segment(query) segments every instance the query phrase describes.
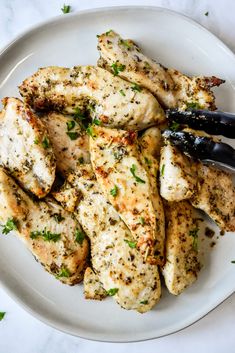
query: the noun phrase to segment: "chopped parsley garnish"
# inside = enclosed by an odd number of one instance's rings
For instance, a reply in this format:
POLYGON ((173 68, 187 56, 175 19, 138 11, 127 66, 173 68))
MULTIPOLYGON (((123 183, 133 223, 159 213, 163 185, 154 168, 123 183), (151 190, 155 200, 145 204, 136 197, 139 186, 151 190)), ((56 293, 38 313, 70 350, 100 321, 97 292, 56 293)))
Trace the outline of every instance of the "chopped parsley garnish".
POLYGON ((108 35, 114 30, 110 29, 109 31, 105 32, 105 35, 108 35))
POLYGON ((113 71, 114 76, 117 76, 119 73, 124 71, 126 67, 126 66, 120 63, 120 65, 117 61, 115 64, 114 62, 111 66, 111 67, 113 71))
POLYGON ((34 144, 38 145, 39 144, 39 140, 37 138, 34 140, 34 144))
POLYGON ((78 161, 79 161, 80 164, 84 164, 84 158, 83 157, 79 157, 78 161))
POLYGON ((93 119, 92 123, 95 125, 99 126, 100 124, 101 126, 101 121, 99 119, 95 118, 96 119, 93 119))
POLYGON ((137 84, 135 82, 131 88, 134 92, 135 91, 141 92, 142 88, 137 84))
POLYGON ((136 248, 137 242, 133 241, 130 241, 126 239, 123 240, 129 245, 129 247, 133 249, 134 248, 136 248))
POLYGON ((106 291, 109 296, 113 296, 117 293, 119 289, 117 288, 113 288, 109 289, 108 291, 106 291))
POLYGON ((188 102, 186 103, 187 109, 201 109, 202 108, 198 102, 188 102))
POLYGON ((71 9, 71 6, 69 5, 65 5, 64 3, 64 5, 61 9, 61 11, 65 14, 70 13, 71 9))
POLYGON ((147 165, 151 165, 152 163, 153 162, 146 157, 144 157, 145 162, 147 165))
POLYGON ((197 228, 194 229, 189 231, 189 235, 193 237, 193 241, 192 246, 194 251, 198 251, 198 233, 199 229, 197 228))
POLYGON ((118 193, 118 187, 115 185, 113 189, 110 190, 110 194, 114 197, 116 197, 118 193))
POLYGON ((34 231, 30 233, 30 238, 33 239, 38 239, 36 238, 41 237, 46 241, 51 241, 56 242, 61 238, 61 234, 56 233, 52 233, 50 232, 45 229, 42 231, 34 231))
POLYGON ((91 137, 94 138, 95 136, 93 129, 91 125, 90 124, 86 130, 87 134, 91 137))
POLYGON ((58 213, 54 213, 56 214, 53 214, 53 217, 57 223, 60 223, 64 220, 66 219, 60 215, 62 214, 58 213))
POLYGON ((203 15, 208 16, 209 14, 209 12, 208 11, 203 15))
POLYGON ((44 149, 45 149, 49 148, 50 144, 49 145, 49 141, 47 137, 44 137, 43 141, 42 139, 42 145, 44 149))
POLYGON ((77 139, 79 135, 78 132, 74 132, 68 131, 70 132, 66 132, 66 133, 69 137, 71 140, 76 140, 77 139))
POLYGON ((148 304, 148 300, 144 300, 140 302, 140 304, 147 305, 148 304))
POLYGON ((133 164, 131 168, 130 167, 130 171, 133 176, 137 182, 141 183, 145 183, 145 181, 136 175, 136 165, 133 164))
POLYGON ((86 119, 86 116, 81 112, 80 108, 76 107, 74 110, 74 118, 77 119, 82 120, 86 119))
POLYGON ((90 104, 88 104, 87 108, 89 112, 90 110, 90 114, 91 113, 95 111, 95 107, 94 103, 92 104, 91 102, 90 104))
POLYGON ((235 264, 235 260, 232 260, 231 263, 234 264, 235 264))
POLYGON ((170 130, 175 131, 179 130, 180 124, 174 121, 173 121, 171 125, 170 126, 170 130))
POLYGON ((0 321, 2 321, 6 313, 7 312, 0 312, 0 321))
POLYGON ((163 164, 161 170, 161 176, 163 176, 164 175, 165 165, 166 164, 163 164))
POLYGON ((121 89, 120 91, 119 91, 122 96, 126 96, 125 92, 121 89))
POLYGON ((82 245, 83 242, 85 238, 85 234, 80 230, 76 229, 75 234, 75 241, 81 245, 82 245))
POLYGON ((130 49, 132 47, 132 43, 128 40, 126 40, 120 39, 119 42, 121 44, 127 48, 130 49))
POLYGON ((11 218, 9 218, 4 226, 1 227, 3 227, 2 232, 3 234, 7 234, 13 230, 17 230, 17 221, 13 218, 9 219, 11 218))
POLYGON ((71 274, 69 270, 65 267, 63 267, 59 270, 61 271, 56 275, 56 278, 66 277, 67 278, 71 276, 71 274))
POLYGON ((144 217, 140 217, 140 224, 143 225, 145 224, 145 220, 144 217))
POLYGON ((75 121, 73 120, 69 120, 71 121, 66 122, 67 128, 68 131, 72 130, 75 126, 75 121))

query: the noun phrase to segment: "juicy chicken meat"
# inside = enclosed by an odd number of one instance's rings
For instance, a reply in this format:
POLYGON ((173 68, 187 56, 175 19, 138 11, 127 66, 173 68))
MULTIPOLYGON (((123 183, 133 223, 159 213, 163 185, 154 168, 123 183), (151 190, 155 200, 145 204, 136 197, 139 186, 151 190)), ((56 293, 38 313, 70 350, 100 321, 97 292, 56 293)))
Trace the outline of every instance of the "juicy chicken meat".
POLYGON ((91 267, 87 267, 84 274, 83 285, 84 283, 84 293, 85 299, 102 300, 107 296, 107 293, 103 287, 99 279, 99 276, 93 271, 91 267))
POLYGON ((112 30, 98 36, 98 48, 100 55, 98 65, 110 71, 114 71, 119 67, 118 75, 128 81, 133 82, 146 88, 156 96, 159 102, 166 108, 174 108, 178 107, 185 108, 189 105, 197 105, 203 108, 215 109, 215 98, 213 93, 211 87, 219 85, 225 81, 214 77, 190 77, 185 75, 174 69, 168 69, 145 56, 137 45, 130 39, 125 40, 112 30))
POLYGON ((55 112, 50 112, 50 113, 43 115, 41 119, 46 127, 48 132, 50 141, 56 158, 56 166, 58 171, 64 176, 68 173, 76 170, 76 167, 81 164, 90 162, 89 147, 89 138, 87 134, 78 123, 74 120, 73 116, 66 116, 62 114, 55 112))
POLYGON ((161 287, 158 270, 157 266, 145 262, 136 247, 136 243, 126 225, 120 218, 117 212, 107 200, 101 191, 90 165, 86 165, 77 169, 76 174, 72 174, 68 176, 67 183, 74 187, 81 193, 82 197, 78 205, 75 210, 75 214, 78 218, 84 230, 90 239, 91 245, 91 259, 93 268, 106 292, 114 298, 117 303, 126 309, 136 310, 142 313, 146 312, 153 308, 160 298, 161 292, 161 287))
POLYGON ((185 199, 189 199, 193 194, 196 188, 197 179, 196 170, 196 165, 192 160, 182 153, 174 146, 167 142, 161 149, 160 166, 160 193, 162 197, 168 201, 181 201, 185 199))
POLYGON ((156 263, 155 253, 156 248, 156 241, 158 237, 158 222, 156 218, 156 208, 160 207, 159 213, 163 210, 157 196, 153 197, 152 186, 149 176, 141 159, 139 147, 136 133, 122 130, 117 130, 100 127, 93 127, 93 138, 90 138, 90 149, 92 165, 98 182, 106 197, 116 210, 127 226, 130 230, 134 238, 137 243, 137 247, 148 262, 156 263))
POLYGON ((43 110, 47 109, 56 110, 68 114, 72 114, 79 109, 84 110, 89 110, 93 118, 100 120, 103 125, 115 128, 120 128, 140 130, 156 124, 159 124, 165 120, 164 112, 157 101, 150 92, 144 89, 140 91, 135 90, 133 84, 116 77, 104 69, 92 66, 78 66, 71 69, 59 67, 49 67, 40 69, 32 76, 24 80, 19 88, 21 95, 25 98, 27 102, 37 110, 43 110))
POLYGON ((55 178, 55 169, 56 167, 54 154, 50 144, 47 131, 44 125, 40 120, 33 112, 28 105, 16 98, 4 98, 2 102, 4 107, 0 115, 0 165, 7 169, 9 173, 15 177, 20 183, 24 189, 28 190, 40 198, 49 193, 55 178))
POLYGON ((15 182, 11 177, 6 174, 4 170, 0 167, 0 222, 2 225, 2 232, 6 234, 14 229, 15 234, 20 238, 35 257, 44 267, 44 268, 62 282, 68 284, 72 285, 82 280, 88 254, 88 242, 83 233, 79 224, 70 213, 64 210, 60 205, 49 199, 42 201, 34 202, 15 182))
POLYGON ((170 293, 176 295, 180 294, 183 290, 194 282, 197 278, 198 273, 200 269, 200 264, 198 259, 197 240, 198 227, 193 215, 193 207, 186 201, 179 202, 164 202, 164 206, 166 221, 166 262, 162 269, 162 273, 164 277, 165 283, 170 293))
POLYGON ((157 157, 160 148, 161 140, 161 135, 160 131, 157 127, 153 127, 146 130, 143 134, 139 140, 143 165, 148 173, 151 191, 151 198, 155 213, 157 227, 156 236, 155 253, 156 263, 162 266, 165 261, 165 221, 163 205, 162 200, 159 194, 158 187, 158 181, 157 176, 159 167, 159 163, 157 157))
POLYGON ((198 177, 197 186, 197 190, 192 197, 190 201, 194 207, 203 210, 211 219, 217 223, 221 230, 228 231, 235 231, 235 188, 233 184, 232 176, 228 173, 210 166, 203 165, 202 163, 198 163, 197 168, 198 177))

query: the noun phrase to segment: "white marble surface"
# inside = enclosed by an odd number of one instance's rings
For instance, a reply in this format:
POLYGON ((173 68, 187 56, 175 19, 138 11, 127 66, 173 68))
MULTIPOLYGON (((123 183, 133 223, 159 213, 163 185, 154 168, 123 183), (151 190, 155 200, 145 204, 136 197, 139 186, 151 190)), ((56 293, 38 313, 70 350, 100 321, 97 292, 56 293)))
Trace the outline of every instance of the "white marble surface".
MULTIPOLYGON (((54 353, 72 353, 79 352, 83 353, 96 351, 109 352, 140 352, 144 351, 153 352, 182 352, 198 352, 202 353, 207 352, 220 353, 234 350, 235 338, 234 332, 235 326, 235 294, 207 316, 192 326, 176 334, 156 340, 141 343, 123 344, 112 344, 93 342, 69 336, 46 326, 32 317, 11 300, 7 294, 0 288, 0 311, 7 311, 6 317, 0 324, 0 353, 54 353)), ((89 8, 120 5, 154 5, 169 8, 186 14, 202 24, 223 40, 231 49, 235 52, 235 1, 231 0, 127 0, 110 1, 106 0, 66 0, 65 3, 72 5, 72 11, 89 8), (209 16, 204 15, 208 10, 209 16)), ((0 49, 18 34, 32 25, 48 18, 62 14, 60 9, 63 4, 63 0, 0 0, 0 49)))

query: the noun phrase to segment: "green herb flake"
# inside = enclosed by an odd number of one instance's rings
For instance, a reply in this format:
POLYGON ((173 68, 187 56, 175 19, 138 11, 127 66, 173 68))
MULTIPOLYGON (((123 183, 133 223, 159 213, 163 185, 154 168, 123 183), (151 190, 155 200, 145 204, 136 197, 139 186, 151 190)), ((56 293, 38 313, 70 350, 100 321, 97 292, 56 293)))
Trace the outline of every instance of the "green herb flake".
POLYGON ((134 92, 135 91, 141 92, 142 90, 142 88, 137 84, 135 82, 131 88, 134 92))
POLYGON ((150 166, 152 163, 153 162, 146 157, 144 157, 145 163, 150 166))
POLYGON ((122 96, 125 97, 127 95, 125 93, 122 89, 119 91, 122 96))
POLYGON ((93 129, 91 125, 90 124, 86 130, 87 134, 91 137, 94 138, 95 136, 93 129))
POLYGON ((136 165, 133 164, 131 168, 130 167, 130 171, 133 176, 137 182, 141 183, 145 183, 145 181, 136 175, 136 165))
POLYGON ((160 172, 161 176, 164 176, 165 166, 165 164, 163 164, 161 170, 161 174, 160 172))
POLYGON ((105 35, 108 35, 114 30, 110 29, 109 31, 105 32, 105 35))
POLYGON ((92 123, 95 125, 100 126, 101 125, 101 121, 99 119, 95 118, 96 119, 93 119, 92 123))
POLYGON ((113 296, 117 293, 119 289, 117 288, 112 288, 106 291, 107 295, 112 296, 113 296))
POLYGON ((74 110, 74 117, 75 119, 84 120, 86 119, 86 117, 82 112, 80 109, 81 108, 76 107, 74 110))
POLYGON ((140 302, 140 304, 147 305, 148 304, 148 300, 144 300, 140 302))
POLYGON ((42 231, 34 231, 30 233, 30 238, 32 239, 36 239, 40 237, 42 237, 44 241, 51 241, 56 242, 61 238, 61 234, 57 233, 52 233, 50 232, 45 229, 42 231))
POLYGON ((39 140, 37 138, 34 140, 34 144, 38 145, 39 144, 39 140))
POLYGON ((124 71, 126 67, 126 66, 120 63, 120 65, 117 61, 115 64, 114 62, 111 66, 111 67, 113 71, 114 76, 117 76, 119 73, 124 71))
POLYGON ((144 217, 140 217, 140 223, 141 225, 145 225, 145 221, 144 217))
POLYGON ((72 130, 75 126, 75 121, 74 120, 70 120, 66 122, 67 128, 68 131, 72 130))
POLYGON ((48 149, 50 145, 49 141, 47 137, 44 137, 43 141, 42 139, 42 145, 44 149, 48 149))
POLYGON ((71 275, 70 271, 65 267, 63 267, 59 270, 61 271, 56 275, 56 278, 60 278, 62 277, 69 278, 71 275))
POLYGON ((7 312, 0 312, 0 321, 2 321, 6 313, 7 312))
POLYGON ((125 40, 121 39, 120 38, 119 43, 128 49, 130 49, 132 47, 132 43, 128 40, 125 40))
POLYGON ((133 249, 136 248, 137 242, 126 240, 128 239, 124 239, 124 240, 128 245, 129 247, 133 249))
POLYGON ((65 14, 70 13, 71 9, 71 6, 69 5, 65 5, 64 3, 64 5, 61 9, 61 11, 65 14))
POLYGON ((170 128, 170 130, 174 131, 178 131, 180 126, 180 124, 174 121, 173 121, 169 128, 170 128))
POLYGON ((209 12, 208 11, 203 15, 208 16, 209 14, 209 12))
POLYGON ((110 194, 114 197, 116 197, 118 193, 118 187, 115 185, 113 189, 110 190, 110 194))
POLYGON ((83 242, 85 238, 85 234, 81 231, 82 230, 76 229, 75 234, 75 241, 81 245, 82 245, 83 242))
POLYGON ((189 231, 189 235, 193 237, 193 240, 192 247, 194 251, 198 251, 198 233, 199 229, 197 228, 194 229, 189 231))
POLYGON ((57 223, 60 223, 64 220, 66 219, 60 215, 62 214, 58 213, 54 213, 56 214, 53 214, 53 217, 57 223))
POLYGON ((200 104, 197 102, 188 102, 187 104, 186 102, 187 109, 201 109, 202 108, 200 104))
POLYGON ((231 263, 234 264, 235 264, 235 260, 232 260, 231 263))
POLYGON ((71 140, 76 140, 77 139, 79 135, 78 132, 74 132, 68 131, 70 132, 66 132, 66 133, 69 137, 71 140))
POLYGON ((13 218, 9 219, 11 218, 9 218, 4 226, 1 227, 3 227, 2 232, 3 234, 7 234, 13 230, 17 230, 17 221, 13 218))

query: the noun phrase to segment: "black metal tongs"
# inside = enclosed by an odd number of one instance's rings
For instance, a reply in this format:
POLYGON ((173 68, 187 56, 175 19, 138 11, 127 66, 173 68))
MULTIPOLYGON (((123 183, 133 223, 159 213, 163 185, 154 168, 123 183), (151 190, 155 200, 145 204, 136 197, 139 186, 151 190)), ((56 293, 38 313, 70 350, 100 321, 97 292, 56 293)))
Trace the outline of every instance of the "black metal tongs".
POLYGON ((184 153, 193 157, 193 158, 218 164, 223 167, 235 171, 235 149, 226 143, 214 141, 212 138, 205 136, 198 136, 192 132, 182 131, 178 129, 186 126, 196 130, 202 130, 211 135, 221 135, 235 140, 235 115, 230 113, 226 113, 218 111, 196 110, 188 110, 184 111, 176 109, 172 110, 167 110, 166 114, 169 124, 174 129, 168 129, 164 131, 163 136, 180 149, 184 153))

